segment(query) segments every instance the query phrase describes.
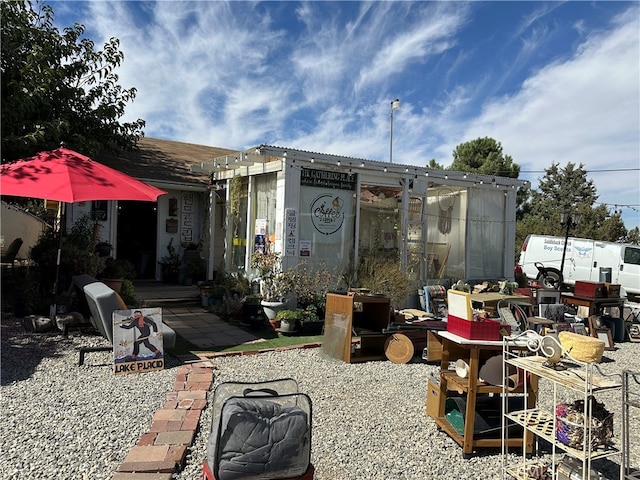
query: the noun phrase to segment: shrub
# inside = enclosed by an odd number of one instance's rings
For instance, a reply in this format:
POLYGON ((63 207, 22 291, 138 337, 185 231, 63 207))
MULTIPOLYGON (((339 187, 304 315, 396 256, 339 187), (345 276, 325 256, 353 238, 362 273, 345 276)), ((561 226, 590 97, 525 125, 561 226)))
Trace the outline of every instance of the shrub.
POLYGON ((403 307, 406 299, 415 289, 408 272, 402 270, 398 260, 373 256, 362 256, 357 268, 357 278, 361 288, 367 289, 374 293, 383 294, 390 298, 391 306, 398 309, 403 307))

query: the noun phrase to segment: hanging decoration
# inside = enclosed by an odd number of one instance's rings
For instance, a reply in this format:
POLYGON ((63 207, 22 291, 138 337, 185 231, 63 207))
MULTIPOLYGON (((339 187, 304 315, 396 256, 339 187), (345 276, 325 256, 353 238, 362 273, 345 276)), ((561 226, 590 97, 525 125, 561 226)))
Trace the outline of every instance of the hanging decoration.
POLYGON ((438 219, 438 228, 441 233, 446 234, 451 233, 452 219, 452 214, 456 199, 454 193, 451 189, 443 188, 438 195, 439 216, 438 219))

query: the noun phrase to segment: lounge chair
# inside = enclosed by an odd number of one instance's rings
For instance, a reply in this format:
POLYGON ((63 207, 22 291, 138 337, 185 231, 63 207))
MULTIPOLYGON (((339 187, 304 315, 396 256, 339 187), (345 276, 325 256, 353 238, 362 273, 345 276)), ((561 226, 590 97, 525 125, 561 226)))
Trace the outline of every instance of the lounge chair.
MULTIPOLYGON (((94 327, 113 345, 113 322, 112 315, 115 310, 126 310, 127 307, 117 293, 109 287, 103 283, 94 279, 88 275, 81 275, 73 278, 74 284, 83 290, 91 313, 90 320, 94 327)), ((163 322, 162 326, 163 344, 165 349, 171 349, 175 347, 176 337, 176 332, 163 322)), ((85 347, 80 349, 80 354, 79 365, 83 364, 85 354, 89 352, 104 351, 112 350, 112 347, 85 347)))

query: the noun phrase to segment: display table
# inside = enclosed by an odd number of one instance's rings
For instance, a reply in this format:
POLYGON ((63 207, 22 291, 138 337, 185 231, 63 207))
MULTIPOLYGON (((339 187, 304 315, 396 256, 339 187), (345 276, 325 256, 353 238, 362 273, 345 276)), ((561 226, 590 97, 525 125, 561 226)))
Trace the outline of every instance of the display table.
MULTIPOLYGON (((463 455, 466 459, 473 453, 474 449, 481 447, 499 447, 503 444, 498 432, 497 438, 474 438, 476 405, 477 397, 490 394, 499 395, 503 393, 503 387, 485 383, 479 379, 480 362, 503 351, 503 340, 497 341, 469 340, 446 331, 440 331, 439 335, 442 339, 442 350, 439 393, 437 397, 437 409, 431 409, 435 414, 435 420, 438 428, 443 430, 463 448, 463 455), (466 396, 466 405, 464 415, 464 431, 462 435, 454 428, 446 417, 446 401, 448 396, 455 392, 460 393, 466 396), (462 358, 469 366, 468 375, 464 378, 458 376, 455 371, 449 370, 449 362, 462 358)), ((531 376, 527 390, 528 394, 526 401, 530 409, 536 405, 538 387, 537 377, 531 376)), ((524 437, 509 439, 508 447, 525 447, 529 453, 533 447, 533 436, 526 433, 524 437)))
POLYGON ((576 307, 580 306, 587 307, 589 312, 587 316, 597 315, 601 315, 604 308, 618 308, 618 317, 623 318, 623 311, 625 302, 625 298, 599 298, 578 296, 568 293, 563 293, 561 296, 561 302, 565 304, 571 305, 576 307))

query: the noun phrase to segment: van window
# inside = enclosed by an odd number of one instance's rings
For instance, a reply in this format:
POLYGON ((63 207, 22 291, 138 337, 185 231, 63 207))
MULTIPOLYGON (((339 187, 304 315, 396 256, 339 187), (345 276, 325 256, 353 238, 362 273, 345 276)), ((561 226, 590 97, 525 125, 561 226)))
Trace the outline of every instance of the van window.
POLYGON ((624 254, 624 263, 632 264, 636 265, 640 265, 640 248, 626 247, 624 254))

